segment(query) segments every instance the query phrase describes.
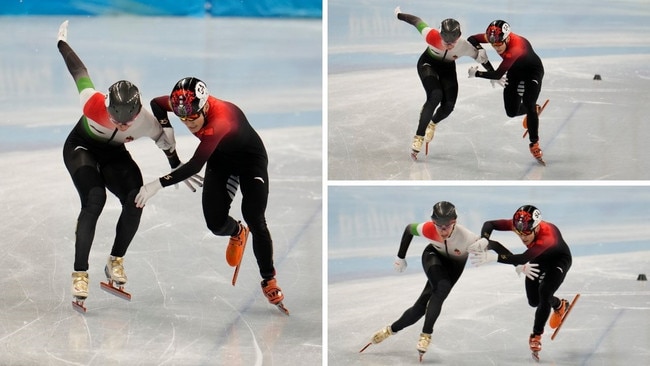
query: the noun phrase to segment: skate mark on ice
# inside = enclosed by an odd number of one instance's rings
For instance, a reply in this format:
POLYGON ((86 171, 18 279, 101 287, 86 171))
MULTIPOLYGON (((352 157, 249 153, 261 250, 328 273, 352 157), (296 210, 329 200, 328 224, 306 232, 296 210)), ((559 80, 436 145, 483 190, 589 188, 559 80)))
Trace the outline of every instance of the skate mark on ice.
MULTIPOLYGON (((573 118, 574 116, 584 103, 585 102, 578 102, 574 107, 570 114, 563 120, 558 128, 551 134, 546 143, 542 147, 544 152, 548 151, 554 144, 561 131, 563 131, 567 125, 573 118)), ((544 169, 549 169, 545 166, 541 166, 534 160, 530 165, 530 167, 521 178, 523 180, 528 180, 533 179, 537 180, 542 179, 544 169)), ((555 159, 551 156, 551 162, 555 159)), ((540 120, 540 126, 543 124, 540 120)), ((545 159, 547 163, 550 161, 545 159)), ((539 141, 542 143, 543 139, 539 141)), ((542 135, 539 136, 542 138, 542 135)))
POLYGON ((616 315, 605 329, 602 335, 598 339, 591 351, 587 354, 585 358, 581 364, 585 365, 591 363, 589 362, 599 350, 601 345, 608 335, 614 328, 616 323, 619 321, 626 309, 621 309, 616 315))

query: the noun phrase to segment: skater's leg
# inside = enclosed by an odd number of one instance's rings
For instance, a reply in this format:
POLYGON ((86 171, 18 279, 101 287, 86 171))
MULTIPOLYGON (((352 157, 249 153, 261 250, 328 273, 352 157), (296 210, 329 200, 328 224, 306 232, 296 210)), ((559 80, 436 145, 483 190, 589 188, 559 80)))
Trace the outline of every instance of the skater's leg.
MULTIPOLYGON (((223 166, 219 166, 221 162, 208 162, 205 173, 202 200, 202 204, 204 216, 207 228, 215 235, 220 236, 232 236, 237 235, 240 229, 238 221, 228 215, 234 195, 228 190, 233 188, 229 184, 230 172, 226 170, 223 166)), ((236 186, 233 191, 236 192, 236 186)))
POLYGON ((522 99, 522 104, 526 114, 526 122, 529 135, 529 141, 532 143, 539 141, 539 137, 538 133, 539 127, 539 118, 536 106, 541 89, 541 81, 533 80, 525 80, 525 90, 522 99))
POLYGON ((103 179, 98 169, 98 165, 92 154, 86 148, 77 148, 68 137, 64 146, 63 154, 64 162, 79 195, 81 204, 81 210, 78 216, 75 233, 75 252, 74 271, 87 271, 89 267, 88 261, 89 255, 95 234, 96 224, 105 204, 106 198, 106 193, 103 179))
POLYGON ((103 167, 102 171, 107 187, 120 201, 122 210, 116 226, 116 234, 110 254, 116 257, 124 257, 138 229, 142 213, 142 208, 135 207, 135 197, 143 183, 143 179, 139 168, 128 152, 124 150, 103 167))
POLYGON ((458 92, 458 84, 455 63, 449 63, 445 66, 445 70, 440 73, 440 80, 442 91, 442 96, 439 108, 436 111, 431 119, 434 124, 436 124, 448 117, 453 111, 457 100, 458 92))
POLYGON ((428 247, 423 254, 422 260, 426 275, 432 289, 431 295, 429 299, 426 311, 425 320, 422 329, 422 333, 429 334, 433 333, 435 323, 441 312, 442 306, 454 285, 462 273, 464 265, 456 264, 450 261, 440 258, 432 247, 428 247))
POLYGON ((261 277, 266 280, 272 279, 275 275, 275 270, 273 260, 273 244, 271 235, 266 222, 265 213, 267 206, 269 190, 269 182, 265 162, 259 162, 257 168, 250 170, 244 175, 240 175, 240 184, 242 195, 242 215, 252 234, 252 241, 254 254, 257 262, 261 277))
POLYGON ((554 296, 555 293, 564 280, 565 276, 564 271, 556 267, 553 267, 544 272, 543 278, 540 282, 539 287, 539 303, 536 310, 533 331, 536 334, 542 334, 546 323, 550 315, 551 311, 552 305, 559 303, 560 300, 554 296))
POLYGON ((427 282, 424 287, 420 295, 413 305, 405 311, 398 320, 391 324, 391 329, 393 333, 398 332, 407 327, 414 324, 418 321, 425 315, 426 311, 427 304, 431 296, 432 290, 431 286, 429 282, 427 282))
POLYGON ((431 61, 426 59, 425 55, 423 55, 418 62, 417 68, 420 79, 426 95, 426 100, 421 109, 420 115, 416 132, 416 136, 424 136, 428 124, 432 119, 435 111, 443 97, 442 87, 438 73, 434 68, 431 61))

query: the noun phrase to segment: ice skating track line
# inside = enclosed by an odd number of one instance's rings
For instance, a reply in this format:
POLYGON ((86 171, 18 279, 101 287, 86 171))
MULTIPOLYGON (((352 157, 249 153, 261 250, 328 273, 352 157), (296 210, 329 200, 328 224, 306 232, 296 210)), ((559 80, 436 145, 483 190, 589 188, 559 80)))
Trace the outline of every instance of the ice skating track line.
POLYGON ((613 319, 604 331, 589 353, 585 355, 585 357, 581 364, 582 365, 590 365, 591 363, 590 361, 596 353, 600 347, 601 343, 606 339, 608 335, 622 316, 627 309, 620 309, 616 316, 613 319))
MULTIPOLYGON (((550 149, 553 145, 559 135, 561 131, 563 131, 568 123, 572 120, 574 116, 584 103, 579 101, 574 107, 570 114, 566 117, 559 127, 554 132, 544 148, 545 151, 550 151, 550 149)), ((521 178, 522 180, 533 179, 540 176, 540 170, 549 169, 549 167, 545 167, 541 166, 535 161, 530 163, 530 168, 526 170, 525 174, 521 178)), ((551 154, 551 163, 548 165, 552 165, 552 160, 559 161, 554 159, 551 154)), ((546 154, 545 157, 549 157, 546 154)), ((554 106, 549 106, 552 108, 554 106)))
MULTIPOLYGON (((249 292, 249 299, 241 309, 237 310, 230 303, 224 302, 227 306, 235 310, 240 315, 233 318, 229 325, 224 328, 224 333, 219 339, 224 340, 224 342, 228 342, 230 334, 236 329, 237 323, 243 322, 250 332, 254 348, 255 348, 256 358, 254 366, 262 366, 263 355, 259 347, 255 333, 246 320, 244 314, 248 312, 248 310, 252 308, 256 298, 260 292, 259 288, 255 288, 255 290, 249 292)), ((290 241, 286 251, 282 252, 280 256, 276 256, 276 266, 284 261, 287 257, 289 252, 299 243, 301 238, 311 224, 315 223, 322 211, 322 203, 318 205, 308 219, 297 232, 295 236, 290 241)), ((291 306, 288 302, 287 308, 291 306)), ((277 314, 284 316, 278 312, 277 314)), ((219 297, 222 301, 224 300, 220 297, 219 297)))

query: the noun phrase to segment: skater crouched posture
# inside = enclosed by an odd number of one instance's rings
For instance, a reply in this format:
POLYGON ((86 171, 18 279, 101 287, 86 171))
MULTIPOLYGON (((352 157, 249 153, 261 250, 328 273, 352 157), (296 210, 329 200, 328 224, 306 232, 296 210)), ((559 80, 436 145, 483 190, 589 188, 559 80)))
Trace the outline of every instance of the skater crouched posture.
POLYGON ((240 264, 249 229, 253 237, 253 248, 262 280, 262 289, 269 302, 275 305, 281 304, 284 296, 275 279, 276 272, 274 267, 272 241, 265 217, 269 191, 268 162, 266 149, 260 137, 250 124, 242 111, 235 104, 210 96, 205 82, 193 77, 186 77, 177 82, 169 96, 160 96, 151 101, 152 112, 161 121, 167 121, 167 112, 172 111, 200 141, 193 157, 177 169, 143 186, 136 199, 137 207, 142 207, 159 189, 180 182, 197 173, 206 164, 202 201, 203 212, 207 226, 216 236, 231 236, 226 252, 227 261, 232 267, 240 264), (243 217, 249 228, 228 215, 236 189, 239 183, 243 197, 241 207, 243 217))
POLYGON ((470 78, 477 77, 492 79, 502 79, 507 71, 507 84, 504 89, 503 96, 505 110, 508 117, 527 115, 524 119, 524 127, 528 129, 529 141, 529 148, 532 155, 541 162, 543 157, 542 151, 539 145, 539 137, 538 133, 539 121, 537 100, 541 90, 544 73, 544 69, 541 59, 534 51, 529 41, 525 38, 512 32, 509 24, 502 20, 495 20, 489 25, 484 34, 478 34, 468 37, 468 41, 476 47, 483 43, 490 43, 503 60, 496 70, 480 71, 475 67, 471 67, 468 71, 470 78))
POLYGON ((412 307, 406 310, 398 320, 375 333, 371 339, 371 343, 378 344, 391 335, 415 323, 423 317, 425 318, 417 347, 421 357, 426 352, 431 341, 431 335, 436 321, 441 312, 442 304, 463 272, 468 256, 468 247, 478 240, 480 236, 471 232, 464 227, 456 223, 457 215, 455 207, 451 202, 442 201, 435 204, 432 211, 431 220, 423 223, 415 223, 407 225, 403 234, 397 256, 394 265, 396 271, 402 272, 407 268, 406 255, 410 244, 414 236, 422 236, 430 241, 422 253, 422 264, 427 280, 421 294, 412 307))
POLYGON ((529 205, 524 205, 517 209, 512 219, 501 219, 484 222, 481 232, 484 238, 489 239, 493 230, 504 231, 514 231, 528 250, 520 254, 513 254, 500 243, 492 240, 479 242, 479 245, 470 248, 472 264, 478 266, 493 261, 497 261, 501 263, 528 266, 524 271, 529 271, 531 266, 534 272, 538 272, 540 276, 527 274, 525 282, 526 293, 529 305, 536 308, 532 333, 529 338, 529 344, 531 351, 535 354, 541 351, 541 336, 544 332, 545 325, 550 316, 549 326, 553 329, 557 328, 565 313, 569 304, 567 300, 558 298, 554 295, 564 280, 572 264, 572 255, 558 228, 553 224, 542 220, 540 211, 536 207, 529 205), (551 307, 554 311, 551 316, 551 307), (488 252, 492 250, 497 253, 488 252))
POLYGON ((404 13, 397 6, 395 13, 398 19, 414 26, 423 36, 427 46, 417 62, 417 72, 426 93, 426 100, 421 110, 418 124, 411 148, 411 155, 415 160, 424 143, 429 144, 434 136, 436 125, 451 114, 455 106, 458 94, 458 85, 455 60, 463 56, 468 56, 473 58, 484 66, 486 70, 494 70, 488 59, 487 53, 480 44, 471 45, 467 40, 460 38, 461 34, 460 24, 457 20, 449 18, 442 21, 439 31, 428 26, 423 20, 416 16, 404 13))
POLYGON ((107 95, 95 90, 85 66, 67 42, 67 20, 59 28, 57 46, 69 71, 75 82, 79 93, 83 114, 65 141, 63 148, 63 160, 81 199, 81 211, 77 220, 75 240, 75 254, 72 293, 83 309, 83 301, 88 295, 88 261, 97 222, 106 201, 106 188, 118 197, 122 205, 122 210, 116 226, 116 234, 105 270, 108 282, 122 286, 128 281, 123 266, 123 258, 139 226, 142 210, 135 205, 134 200, 143 181, 140 169, 125 147, 125 143, 146 136, 154 140, 159 148, 164 149, 171 165, 175 161, 179 164, 173 131, 164 130, 151 113, 142 109, 140 95, 137 87, 128 81, 123 80, 111 85, 107 95))

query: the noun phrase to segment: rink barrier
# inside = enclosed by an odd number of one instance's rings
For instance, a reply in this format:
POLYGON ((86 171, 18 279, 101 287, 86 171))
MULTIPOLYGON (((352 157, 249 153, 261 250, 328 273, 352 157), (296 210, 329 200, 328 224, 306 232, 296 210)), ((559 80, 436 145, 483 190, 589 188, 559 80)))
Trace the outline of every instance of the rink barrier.
POLYGON ((76 15, 99 16, 133 15, 148 16, 186 16, 197 17, 220 16, 245 17, 291 17, 322 18, 322 0, 251 0, 247 1, 237 0, 99 0, 88 1, 67 0, 5 0, 0 8, 0 15, 20 15, 24 16, 43 15, 76 15))

